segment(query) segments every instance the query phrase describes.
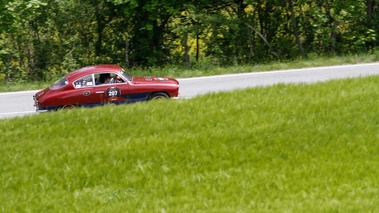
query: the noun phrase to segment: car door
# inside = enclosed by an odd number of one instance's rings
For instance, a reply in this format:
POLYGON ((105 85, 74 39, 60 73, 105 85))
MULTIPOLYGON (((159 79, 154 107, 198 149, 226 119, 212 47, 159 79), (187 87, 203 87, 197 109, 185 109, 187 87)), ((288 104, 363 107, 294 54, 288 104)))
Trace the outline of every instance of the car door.
POLYGON ((95 80, 94 76, 91 74, 80 78, 74 81, 73 86, 74 84, 75 90, 73 96, 75 99, 74 103, 75 102, 79 105, 87 107, 102 105, 104 104, 104 92, 95 85, 95 80))
POLYGON ((128 97, 129 91, 128 93, 129 84, 116 73, 102 73, 98 76, 94 77, 101 78, 100 76, 103 75, 109 76, 112 80, 108 82, 97 84, 95 93, 100 95, 102 104, 110 103, 108 104, 114 104, 127 103, 128 101, 128 97), (117 79, 119 80, 114 80, 117 79))

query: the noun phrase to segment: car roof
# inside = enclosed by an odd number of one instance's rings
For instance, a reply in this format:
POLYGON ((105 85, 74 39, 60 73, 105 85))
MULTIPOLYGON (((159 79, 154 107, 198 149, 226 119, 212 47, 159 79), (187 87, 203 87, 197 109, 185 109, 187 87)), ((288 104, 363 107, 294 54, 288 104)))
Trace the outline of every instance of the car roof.
POLYGON ((117 65, 107 64, 99 64, 101 65, 96 65, 84 67, 71 72, 66 75, 66 77, 69 81, 74 80, 80 77, 90 74, 102 73, 107 72, 119 72, 123 69, 121 67, 117 65))

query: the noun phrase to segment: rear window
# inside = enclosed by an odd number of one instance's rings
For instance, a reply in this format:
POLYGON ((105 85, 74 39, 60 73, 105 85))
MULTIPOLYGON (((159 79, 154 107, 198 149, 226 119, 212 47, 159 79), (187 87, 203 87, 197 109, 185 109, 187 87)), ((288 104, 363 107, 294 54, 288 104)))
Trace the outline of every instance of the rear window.
POLYGON ((74 87, 76 88, 80 88, 85 87, 92 86, 94 85, 93 76, 92 74, 88 75, 87 75, 80 78, 74 81, 74 87))
POLYGON ((68 83, 68 79, 67 81, 66 77, 62 77, 62 78, 58 80, 53 84, 49 87, 52 90, 56 90, 61 88, 67 85, 68 83))

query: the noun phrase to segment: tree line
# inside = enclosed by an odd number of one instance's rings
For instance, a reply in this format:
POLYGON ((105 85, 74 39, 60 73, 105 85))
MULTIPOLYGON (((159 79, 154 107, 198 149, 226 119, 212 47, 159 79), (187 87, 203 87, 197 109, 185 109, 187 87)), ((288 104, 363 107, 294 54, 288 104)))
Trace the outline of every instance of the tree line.
POLYGON ((82 66, 104 63, 118 64, 127 68, 175 65, 189 68, 204 63, 220 66, 243 65, 282 60, 289 60, 301 57, 305 58, 311 54, 334 55, 365 53, 377 50, 379 27, 378 0, 216 0, 60 0, 0 0, 0 79, 27 80, 44 80, 82 66))

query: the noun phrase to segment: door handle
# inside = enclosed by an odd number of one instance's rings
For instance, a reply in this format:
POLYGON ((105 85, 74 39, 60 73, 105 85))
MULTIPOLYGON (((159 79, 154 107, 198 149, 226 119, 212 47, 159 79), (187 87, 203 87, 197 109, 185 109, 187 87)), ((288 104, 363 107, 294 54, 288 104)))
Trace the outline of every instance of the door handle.
POLYGON ((103 91, 96 91, 96 94, 102 94, 106 92, 103 91))

